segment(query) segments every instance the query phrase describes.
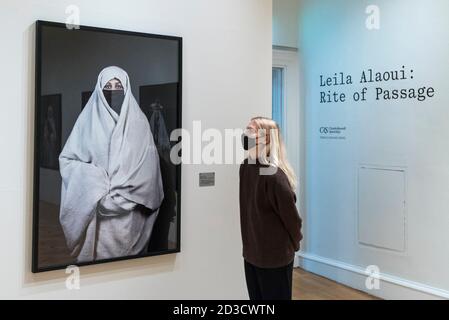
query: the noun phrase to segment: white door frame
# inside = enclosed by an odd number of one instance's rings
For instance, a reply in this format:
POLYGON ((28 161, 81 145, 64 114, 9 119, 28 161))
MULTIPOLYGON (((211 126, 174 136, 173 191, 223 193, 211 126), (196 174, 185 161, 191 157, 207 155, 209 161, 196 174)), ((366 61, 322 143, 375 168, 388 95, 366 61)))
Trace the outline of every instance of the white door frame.
MULTIPOLYGON (((292 166, 298 178, 298 185, 296 190, 297 198, 296 204, 303 220, 305 212, 304 194, 303 190, 305 173, 303 159, 302 123, 303 123, 300 101, 300 72, 299 55, 298 50, 289 48, 287 49, 277 48, 273 48, 273 67, 278 67, 283 69, 284 97, 283 119, 284 127, 284 139, 286 146, 288 159, 292 166)), ((296 258, 294 263, 295 267, 298 266, 298 259, 296 258)))
POLYGON ((299 75, 299 70, 298 51, 288 50, 273 49, 273 67, 283 68, 284 98, 283 118, 284 126, 284 139, 287 149, 287 155, 296 174, 299 175, 300 169, 300 138, 301 134, 300 125, 301 121, 300 116, 299 75))

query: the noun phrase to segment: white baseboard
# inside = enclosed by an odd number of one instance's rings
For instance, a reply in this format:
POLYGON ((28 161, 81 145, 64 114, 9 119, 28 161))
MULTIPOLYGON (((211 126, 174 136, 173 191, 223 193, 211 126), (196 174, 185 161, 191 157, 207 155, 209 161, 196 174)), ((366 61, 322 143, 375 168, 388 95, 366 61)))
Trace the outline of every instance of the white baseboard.
POLYGON ((388 274, 380 273, 378 277, 380 281, 379 289, 369 289, 364 285, 368 275, 363 267, 353 265, 343 262, 304 252, 298 252, 295 264, 310 272, 320 275, 348 286, 365 292, 377 297, 396 300, 401 299, 423 300, 434 299, 449 299, 449 291, 442 289, 433 287, 388 274))

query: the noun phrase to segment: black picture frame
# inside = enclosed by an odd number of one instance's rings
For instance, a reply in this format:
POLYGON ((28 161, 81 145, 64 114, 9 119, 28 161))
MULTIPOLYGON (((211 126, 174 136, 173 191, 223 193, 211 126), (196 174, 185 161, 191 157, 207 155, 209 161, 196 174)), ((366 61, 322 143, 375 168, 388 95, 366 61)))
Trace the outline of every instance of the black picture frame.
MULTIPOLYGON (((38 262, 39 252, 39 216, 40 168, 41 132, 39 124, 41 120, 42 112, 41 80, 42 72, 42 27, 66 28, 66 24, 58 22, 54 22, 37 20, 35 24, 36 29, 35 38, 35 115, 34 159, 33 188, 32 250, 31 273, 37 273, 55 270, 63 269, 72 264, 58 264, 49 266, 41 267, 38 262)), ((178 102, 176 114, 176 124, 177 128, 182 128, 182 97, 183 43, 182 37, 120 30, 81 25, 72 32, 79 30, 101 32, 127 36, 126 35, 158 39, 175 40, 178 45, 178 102)), ((129 256, 107 259, 96 261, 76 263, 77 266, 83 266, 108 263, 118 261, 177 253, 181 251, 181 163, 176 165, 176 205, 177 209, 176 234, 176 247, 172 249, 129 256)))

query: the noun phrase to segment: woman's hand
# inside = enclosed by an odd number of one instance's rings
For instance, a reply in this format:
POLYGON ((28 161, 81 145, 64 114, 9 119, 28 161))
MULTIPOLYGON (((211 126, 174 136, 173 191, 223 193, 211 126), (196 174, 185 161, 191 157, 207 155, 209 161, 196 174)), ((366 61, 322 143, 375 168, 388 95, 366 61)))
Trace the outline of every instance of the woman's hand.
POLYGON ((118 216, 116 215, 126 214, 130 212, 135 208, 137 204, 126 199, 116 194, 115 195, 107 194, 98 202, 97 207, 97 211, 99 215, 104 216, 118 216))

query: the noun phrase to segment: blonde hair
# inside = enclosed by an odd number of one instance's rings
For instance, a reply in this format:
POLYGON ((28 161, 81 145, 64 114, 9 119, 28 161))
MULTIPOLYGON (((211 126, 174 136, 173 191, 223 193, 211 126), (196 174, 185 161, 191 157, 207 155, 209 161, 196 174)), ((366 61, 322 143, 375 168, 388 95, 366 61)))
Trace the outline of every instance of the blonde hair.
POLYGON ((280 128, 276 122, 270 118, 257 116, 250 120, 255 124, 257 130, 261 130, 265 131, 267 141, 266 142, 267 147, 266 151, 259 155, 259 161, 264 164, 271 165, 281 169, 287 177, 291 188, 294 192, 296 191, 297 181, 296 176, 290 164, 287 159, 286 150, 285 145, 281 136, 280 128))

